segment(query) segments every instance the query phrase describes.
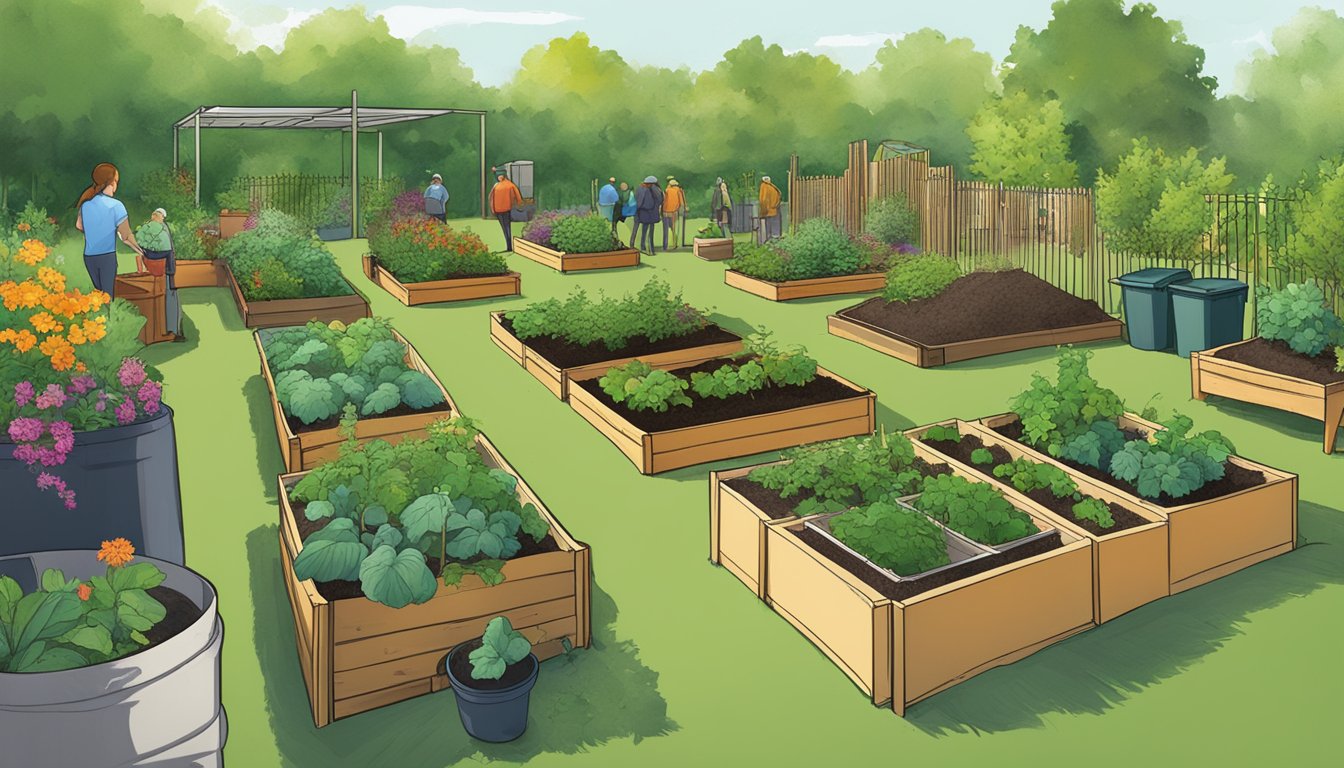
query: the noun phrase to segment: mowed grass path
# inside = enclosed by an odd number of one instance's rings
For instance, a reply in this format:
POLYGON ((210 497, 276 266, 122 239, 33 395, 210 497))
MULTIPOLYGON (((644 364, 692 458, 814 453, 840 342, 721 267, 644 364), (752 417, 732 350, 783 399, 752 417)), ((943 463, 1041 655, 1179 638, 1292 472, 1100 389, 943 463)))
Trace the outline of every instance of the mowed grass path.
MULTIPOLYGON (((767 328, 784 341, 803 343, 827 367, 878 392, 880 423, 891 431, 952 416, 970 418, 1001 412, 1034 371, 1052 369, 1052 350, 1034 350, 923 371, 825 333, 825 314, 855 302, 855 296, 776 305, 724 286, 721 265, 698 261, 687 252, 658 254, 638 269, 565 276, 515 256, 509 261, 523 276, 523 298, 407 309, 366 280, 358 268, 363 240, 332 244, 344 272, 423 354, 466 414, 481 421, 486 432, 573 534, 593 547, 593 647, 543 664, 527 735, 510 745, 486 745, 465 737, 450 692, 435 694, 314 729, 295 655, 291 617, 278 574, 275 479, 282 467, 253 341, 224 288, 183 291, 190 343, 159 345, 146 353, 167 374, 167 401, 175 408, 189 564, 217 584, 227 629, 223 668, 230 766, 442 766, 493 761, 543 766, 966 765, 1052 765, 1081 760, 1092 765, 1323 765, 1339 754, 1344 604, 1344 457, 1322 455, 1318 422, 1227 401, 1191 402, 1187 360, 1111 344, 1095 346, 1094 372, 1138 409, 1157 393, 1161 408, 1177 407, 1232 438, 1243 455, 1301 474, 1300 550, 1204 587, 1155 603, 1010 666, 989 672, 914 707, 905 720, 871 704, 830 661, 726 572, 708 562, 708 465, 645 478, 604 438, 490 343, 486 312, 565 294, 575 287, 621 293, 659 274, 734 331, 767 328)), ((459 221, 498 247, 502 239, 494 222, 459 221)), ((721 463, 733 467, 769 457, 721 463)), ((1050 596, 1023 594, 1024 603, 1050 596)))

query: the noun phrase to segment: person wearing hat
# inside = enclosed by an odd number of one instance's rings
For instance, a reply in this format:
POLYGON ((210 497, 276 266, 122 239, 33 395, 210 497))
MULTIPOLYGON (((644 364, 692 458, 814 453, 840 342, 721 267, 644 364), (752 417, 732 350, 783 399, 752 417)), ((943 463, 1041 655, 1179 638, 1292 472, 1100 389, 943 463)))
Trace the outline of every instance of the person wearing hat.
POLYGON ((515 184, 508 179, 507 172, 502 168, 495 168, 497 181, 490 191, 489 196, 492 211, 499 222, 505 238, 506 251, 513 251, 512 222, 512 212, 515 207, 522 204, 521 192, 515 184))
POLYGON ((763 176, 761 182, 758 196, 761 221, 760 239, 762 243, 782 236, 781 225, 780 204, 782 199, 780 191, 771 181, 770 176, 763 176))
POLYGON ((727 184, 722 177, 717 177, 711 194, 711 217, 722 229, 725 237, 731 237, 731 213, 732 201, 727 184))
POLYGON ((631 248, 635 247, 635 233, 638 233, 640 242, 639 249, 653 255, 655 242, 654 227, 660 219, 664 196, 663 191, 659 186, 656 176, 650 175, 645 178, 636 194, 636 228, 632 233, 631 248))
POLYGON ((449 194, 443 185, 441 175, 435 172, 431 178, 431 183, 425 190, 423 194, 425 213, 429 216, 438 219, 442 222, 446 222, 446 206, 449 199, 449 194))
POLYGON ((152 212, 150 220, 136 229, 135 238, 143 250, 145 272, 156 277, 166 277, 165 298, 165 330, 175 336, 174 341, 185 341, 181 331, 181 308, 175 284, 175 252, 172 233, 166 222, 166 209, 159 207, 152 212))
POLYGON ((615 206, 621 200, 616 188, 616 177, 610 177, 605 185, 599 189, 597 201, 599 213, 604 219, 611 222, 613 233, 616 229, 615 206))
POLYGON ((686 199, 683 190, 675 178, 669 177, 668 187, 665 193, 662 205, 662 222, 663 246, 665 251, 669 249, 669 230, 676 247, 681 247, 681 243, 677 233, 676 224, 679 219, 684 220, 686 209, 686 199))

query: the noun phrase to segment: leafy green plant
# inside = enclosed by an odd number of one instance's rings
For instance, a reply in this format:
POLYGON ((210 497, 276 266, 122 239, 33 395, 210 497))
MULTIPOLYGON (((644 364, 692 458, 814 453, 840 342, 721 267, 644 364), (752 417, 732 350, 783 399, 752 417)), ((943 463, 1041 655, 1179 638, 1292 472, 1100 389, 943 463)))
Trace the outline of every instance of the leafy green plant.
POLYGON ((992 546, 1015 540, 1037 532, 1029 516, 1015 507, 996 489, 985 483, 976 483, 955 475, 945 474, 924 479, 919 497, 914 502, 915 508, 977 542, 992 546))
POLYGON ((883 296, 889 302, 907 302, 937 296, 962 275, 960 268, 954 260, 934 253, 928 253, 910 257, 896 262, 887 273, 885 290, 883 296))
POLYGON ((598 382, 601 387, 616 403, 623 403, 633 411, 651 410, 664 413, 672 406, 690 406, 692 402, 685 392, 691 384, 667 371, 653 368, 641 360, 633 360, 627 364, 610 369, 598 382))
MULTIPOLYGON (((1057 379, 1053 383, 1038 373, 1033 374, 1031 386, 1011 399, 1011 408, 1020 417, 1023 431, 1023 441, 1054 456, 1061 456, 1066 444, 1092 430, 1092 425, 1099 421, 1113 421, 1125 412, 1124 402, 1111 390, 1101 387, 1089 373, 1088 362, 1093 352, 1065 347, 1060 347, 1057 362, 1057 379)), ((1104 441, 1111 438, 1099 433, 1098 439, 1104 441)))
POLYGON ((326 245, 298 220, 281 212, 268 209, 260 212, 257 227, 242 232, 222 242, 219 248, 219 256, 227 261, 245 298, 249 300, 260 300, 258 292, 262 291, 269 298, 306 298, 346 295, 353 291, 346 282, 326 245), (299 281, 291 295, 279 295, 278 289, 269 289, 259 276, 272 260, 282 265, 284 274, 299 281))
POLYGON ((383 218, 375 220, 368 230, 369 249, 378 259, 379 265, 387 269, 403 283, 414 283, 476 275, 501 275, 509 272, 504 254, 492 253, 481 238, 470 230, 462 231, 427 216, 383 218))
POLYGON ((1183 497, 1224 476, 1227 459, 1235 450, 1230 441, 1216 431, 1207 431, 1192 435, 1193 420, 1177 413, 1172 418, 1159 422, 1165 428, 1153 433, 1150 440, 1131 440, 1113 457, 1109 466, 1112 476, 1134 484, 1140 495, 1155 499, 1164 494, 1172 498, 1183 497))
POLYGON ((996 466, 993 471, 994 476, 1006 480, 1019 491, 1026 493, 1039 489, 1049 489, 1053 496, 1060 497, 1073 496, 1078 493, 1078 487, 1065 471, 1053 465, 1033 461, 1023 456, 1008 463, 996 466))
POLYGON ((959 444, 962 437, 958 428, 954 425, 934 425, 926 430, 922 435, 922 439, 934 442, 950 442, 959 444))
POLYGON ((978 448, 971 451, 970 459, 973 464, 980 465, 992 464, 995 460, 994 456, 991 451, 985 448, 978 448))
POLYGON ((675 293, 667 282, 654 277, 634 295, 626 295, 618 299, 603 295, 595 302, 581 289, 577 289, 564 300, 549 299, 506 313, 514 335, 523 340, 541 337, 559 338, 577 345, 585 345, 601 342, 610 350, 622 348, 634 338, 642 336, 653 342, 689 335, 705 328, 709 323, 705 312, 686 304, 679 289, 675 293))
POLYGON ((774 281, 796 280, 850 274, 857 272, 865 257, 857 244, 836 225, 825 219, 818 218, 801 222, 795 231, 763 246, 747 244, 735 248, 733 260, 728 263, 731 269, 759 279, 774 281))
POLYGON ((222 211, 241 212, 248 211, 251 205, 250 188, 241 178, 235 178, 230 185, 216 194, 215 200, 217 205, 222 211))
POLYGON ((1114 527, 1115 523, 1114 519, 1107 504, 1099 499, 1092 497, 1084 497, 1072 506, 1072 512, 1075 518, 1092 522, 1102 529, 1108 529, 1114 527))
POLYGON ((876 199, 871 202, 864 220, 864 231, 873 235, 883 242, 889 245, 913 244, 919 241, 920 224, 918 211, 912 206, 904 194, 898 193, 891 196, 876 199))
POLYGON ((1335 346, 1336 366, 1335 370, 1338 372, 1344 372, 1344 346, 1335 346))
POLYGON ((750 241, 735 244, 732 259, 727 262, 728 269, 759 279, 775 282, 782 282, 789 279, 791 273, 787 262, 783 255, 772 247, 750 241))
POLYGON ((513 628, 507 617, 497 616, 489 622, 481 638, 481 645, 470 653, 468 660, 472 665, 471 678, 478 680, 496 680, 503 676, 508 667, 527 658, 531 652, 531 644, 524 636, 513 628))
POLYGON ((1257 285, 1256 324, 1262 337, 1286 342, 1295 352, 1313 357, 1322 354, 1330 345, 1344 341, 1344 322, 1328 308, 1324 292, 1314 282, 1288 284, 1280 291, 1271 291, 1267 286, 1257 285))
POLYGON ((801 516, 822 512, 840 511, 864 503, 871 503, 888 496, 898 497, 918 492, 922 477, 916 466, 914 449, 908 438, 899 433, 888 435, 883 429, 878 435, 852 438, 791 448, 781 454, 781 463, 756 468, 748 474, 748 479, 776 492, 783 498, 804 497, 795 508, 795 514, 801 516))
POLYGON ((903 576, 916 574, 950 563, 943 531, 931 520, 923 514, 892 501, 879 501, 872 504, 845 512, 830 520, 831 531, 838 539, 875 564, 903 576))
POLYGON ((611 222, 595 214, 583 216, 562 216, 554 225, 551 236, 551 241, 555 249, 569 253, 579 254, 604 252, 619 248, 620 244, 613 236, 611 222))
POLYGON ((721 226, 716 223, 712 222, 697 231, 694 237, 702 239, 713 239, 724 238, 725 234, 721 226))
POLYGON ((1121 449, 1126 441, 1124 433, 1114 421, 1100 420, 1090 424, 1085 432, 1071 437, 1061 445, 1058 455, 1060 458, 1096 468, 1103 468, 1108 466, 1114 454, 1121 449))
POLYGON ((766 333, 755 333, 744 339, 744 350, 738 357, 747 360, 740 364, 726 364, 710 372, 696 372, 691 374, 691 386, 699 397, 726 398, 735 395, 747 394, 763 389, 767 386, 803 386, 816 377, 817 362, 806 354, 806 350, 799 346, 781 348, 766 333))

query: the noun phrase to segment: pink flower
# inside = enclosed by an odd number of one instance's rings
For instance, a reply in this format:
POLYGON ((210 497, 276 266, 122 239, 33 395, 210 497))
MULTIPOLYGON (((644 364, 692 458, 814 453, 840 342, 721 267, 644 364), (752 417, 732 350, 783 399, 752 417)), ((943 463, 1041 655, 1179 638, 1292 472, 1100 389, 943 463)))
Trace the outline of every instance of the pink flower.
POLYGON ((95 411, 100 413, 106 411, 106 397, 101 398, 95 403, 94 408, 95 411))
POLYGON ((96 381, 92 376, 86 375, 82 375, 73 377, 69 388, 72 394, 78 395, 82 395, 92 390, 97 386, 96 381))
POLYGON ((118 371, 118 379, 122 386, 128 388, 132 388, 137 387, 146 380, 147 376, 142 361, 136 358, 125 358, 118 371))
POLYGON ((136 417, 136 408, 133 400, 128 398, 121 401, 115 408, 114 413, 119 424, 123 425, 128 424, 134 421, 136 417))
POLYGON ((28 443, 33 442, 41 438, 44 427, 42 421, 36 418, 19 417, 12 420, 8 428, 8 433, 12 441, 16 443, 28 443))
POLYGON ((14 394, 16 403, 20 408, 25 406, 34 398, 34 385, 29 381, 21 381, 14 385, 14 394))
POLYGON ((48 385, 44 391, 36 396, 36 404, 38 408, 43 410, 53 408, 58 408, 64 405, 66 401, 66 395, 64 390, 58 385, 53 383, 48 385))
POLYGON ((56 421, 48 425, 48 430, 55 442, 54 448, 61 454, 67 454, 73 449, 74 443, 74 432, 71 424, 67 421, 56 421))
POLYGON ((147 380, 141 384, 137 393, 137 398, 147 406, 152 402, 156 408, 162 397, 162 384, 151 380, 147 380))

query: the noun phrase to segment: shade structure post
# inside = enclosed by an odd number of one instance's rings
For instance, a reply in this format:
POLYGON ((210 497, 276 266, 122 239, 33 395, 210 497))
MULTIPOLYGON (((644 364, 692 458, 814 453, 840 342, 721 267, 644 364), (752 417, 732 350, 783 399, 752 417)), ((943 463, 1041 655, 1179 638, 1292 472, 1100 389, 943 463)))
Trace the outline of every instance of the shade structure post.
POLYGON ((360 216, 358 153, 358 136, 359 130, 357 90, 352 90, 351 95, 351 197, 352 237, 358 237, 360 216))
POLYGON ((483 111, 479 116, 480 122, 479 128, 480 136, 480 188, 481 214, 482 218, 489 218, 489 210, 487 200, 486 149, 486 115, 483 111))
POLYGON ((201 127, 200 120, 201 114, 199 108, 195 113, 193 121, 194 131, 194 172, 195 204, 199 208, 201 200, 201 127))
POLYGON ((381 182, 383 178, 383 150, 384 146, 383 141, 383 133, 380 129, 377 133, 377 179, 381 182))
POLYGON ((172 167, 175 172, 179 167, 180 129, 175 125, 173 128, 172 167))

